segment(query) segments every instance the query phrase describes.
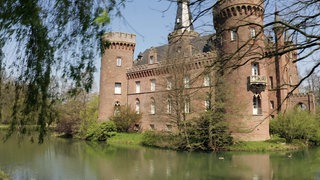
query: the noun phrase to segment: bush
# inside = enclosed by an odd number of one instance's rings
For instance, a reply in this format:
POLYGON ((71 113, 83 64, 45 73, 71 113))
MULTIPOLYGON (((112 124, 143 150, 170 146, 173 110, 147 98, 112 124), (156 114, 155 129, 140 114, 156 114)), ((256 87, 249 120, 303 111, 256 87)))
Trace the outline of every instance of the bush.
POLYGON ((134 127, 136 123, 138 123, 142 116, 141 114, 138 114, 132 109, 128 106, 121 106, 118 113, 110 118, 110 120, 114 122, 116 125, 118 132, 127 132, 134 131, 134 127))
POLYGON ((89 128, 87 133, 85 137, 86 140, 93 141, 105 141, 109 138, 115 135, 116 133, 116 126, 113 121, 108 121, 100 124, 98 124, 89 128))
POLYGON ((161 132, 147 131, 143 133, 142 140, 142 145, 146 146, 163 148, 174 149, 178 149, 181 142, 181 137, 175 134, 167 132, 161 132))
POLYGON ((224 119, 223 113, 211 111, 206 111, 208 112, 203 113, 199 118, 192 121, 188 122, 186 132, 188 139, 189 143, 185 140, 180 146, 183 150, 194 151, 192 150, 209 151, 216 151, 225 150, 228 146, 232 144, 233 140, 231 135, 228 131, 228 126, 224 119))
POLYGON ((307 111, 304 111, 299 109, 295 109, 291 111, 290 111, 285 114, 281 114, 276 118, 275 119, 270 121, 270 133, 272 134, 276 134, 280 137, 285 139, 287 143, 292 143, 294 139, 303 140, 307 143, 311 142, 318 143, 320 139, 319 124, 316 120, 315 116, 307 111))

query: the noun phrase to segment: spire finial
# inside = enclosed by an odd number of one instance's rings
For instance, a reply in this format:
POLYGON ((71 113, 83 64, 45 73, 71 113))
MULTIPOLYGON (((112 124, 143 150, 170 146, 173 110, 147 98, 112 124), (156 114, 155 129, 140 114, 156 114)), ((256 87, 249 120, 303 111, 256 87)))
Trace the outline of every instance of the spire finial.
POLYGON ((177 5, 178 5, 176 18, 174 30, 177 31, 177 30, 188 31, 192 31, 194 30, 192 22, 192 16, 190 10, 190 0, 179 0, 177 1, 177 5))

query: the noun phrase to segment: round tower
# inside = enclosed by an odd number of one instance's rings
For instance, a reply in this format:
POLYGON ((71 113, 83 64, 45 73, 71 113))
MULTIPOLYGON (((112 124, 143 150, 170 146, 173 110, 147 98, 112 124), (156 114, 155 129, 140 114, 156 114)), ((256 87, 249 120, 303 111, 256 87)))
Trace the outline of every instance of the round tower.
POLYGON ((135 46, 135 35, 126 33, 118 32, 110 32, 105 34, 102 38, 104 44, 107 44, 107 48, 103 52, 101 61, 100 82, 99 110, 99 120, 102 121, 106 120, 115 113, 120 106, 127 104, 127 80, 126 75, 127 69, 132 67, 133 63, 133 59, 135 46))
POLYGON ((222 70, 220 75, 224 75, 223 81, 225 92, 225 109, 227 112, 227 118, 229 122, 230 130, 235 138, 241 140, 264 140, 269 139, 269 103, 268 94, 266 89, 267 77, 267 64, 266 60, 262 59, 264 51, 264 34, 262 30, 264 14, 264 9, 263 0, 218 0, 213 9, 214 19, 214 24, 217 35, 217 46, 219 53, 222 70))

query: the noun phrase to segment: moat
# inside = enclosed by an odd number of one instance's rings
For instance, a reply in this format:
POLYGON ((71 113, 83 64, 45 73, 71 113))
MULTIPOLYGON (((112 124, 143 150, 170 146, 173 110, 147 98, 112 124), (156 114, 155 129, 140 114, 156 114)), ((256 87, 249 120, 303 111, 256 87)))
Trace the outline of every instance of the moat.
POLYGON ((47 139, 44 144, 40 145, 33 143, 33 144, 26 140, 18 142, 14 137, 7 142, 0 145, 0 170, 10 174, 12 179, 35 179, 39 180, 44 179, 48 180, 69 179, 86 179, 90 180, 101 179, 116 179, 120 180, 135 179, 242 179, 316 179, 320 178, 320 148, 316 148, 307 150, 290 152, 268 152, 264 153, 250 152, 199 153, 178 152, 169 150, 162 150, 142 147, 138 146, 108 145, 101 143, 90 143, 83 141, 53 138, 47 139))

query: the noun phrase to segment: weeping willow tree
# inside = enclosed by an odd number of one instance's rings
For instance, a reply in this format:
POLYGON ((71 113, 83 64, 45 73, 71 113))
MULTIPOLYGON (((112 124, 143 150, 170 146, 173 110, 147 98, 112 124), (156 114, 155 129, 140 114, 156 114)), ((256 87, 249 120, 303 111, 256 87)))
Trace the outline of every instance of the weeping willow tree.
MULTIPOLYGON (((3 71, 11 71, 11 81, 14 82, 15 90, 15 96, 12 109, 11 124, 8 136, 15 132, 22 133, 26 133, 26 129, 25 125, 31 120, 36 120, 37 129, 39 130, 39 143, 42 143, 48 127, 54 118, 52 107, 55 101, 55 92, 57 87, 53 85, 52 81, 57 75, 66 80, 74 93, 79 89, 87 91, 91 89, 93 82, 93 74, 95 70, 95 57, 100 54, 100 36, 109 20, 110 12, 120 13, 119 8, 124 5, 125 0, 94 0, 90 1, 84 0, 6 0, 0 2, 0 41, 1 49, 6 49, 7 53, 15 57, 13 62, 3 61, 6 57, 2 56, 2 50, 0 58, 0 84, 3 84, 3 71)), ((0 91, 0 96, 4 96, 0 91)))

